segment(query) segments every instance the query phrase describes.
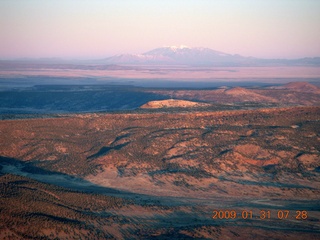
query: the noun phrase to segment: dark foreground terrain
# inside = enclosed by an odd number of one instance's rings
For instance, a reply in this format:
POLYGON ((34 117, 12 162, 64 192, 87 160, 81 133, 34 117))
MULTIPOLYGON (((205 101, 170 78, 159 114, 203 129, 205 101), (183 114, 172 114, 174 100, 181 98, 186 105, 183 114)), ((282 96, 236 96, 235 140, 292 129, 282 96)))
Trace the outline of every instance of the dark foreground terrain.
MULTIPOLYGON (((33 117, 34 118, 42 118, 48 115, 53 114, 86 113, 105 112, 127 112, 132 111, 147 112, 139 107, 151 101, 155 101, 171 99, 194 101, 207 106, 195 109, 198 111, 209 111, 243 109, 278 107, 291 106, 319 106, 320 100, 320 88, 316 85, 305 82, 293 82, 281 85, 267 84, 260 82, 233 82, 229 81, 223 82, 202 82, 206 87, 201 89, 201 82, 195 82, 192 87, 189 82, 162 81, 161 83, 168 87, 159 87, 155 88, 134 86, 135 82, 126 81, 121 85, 116 85, 110 81, 103 84, 90 79, 81 79, 65 78, 61 79, 51 78, 36 77, 34 78, 22 78, 12 79, 0 78, 0 119, 33 117), (177 85, 181 87, 173 87, 170 85, 177 85)), ((153 109, 153 112, 173 112, 170 110, 182 110, 180 109, 153 109)), ((149 80, 144 82, 155 82, 154 78, 149 80)), ((319 79, 314 83, 319 85, 319 79)), ((183 110, 191 111, 191 108, 183 110)))
MULTIPOLYGON (((156 112, 106 113, 75 114, 43 119, 5 120, 0 121, 0 195, 0 239, 53 239, 57 238, 106 239, 267 239, 320 239, 320 144, 320 108, 316 106, 287 107, 278 108, 260 108, 239 110, 191 111, 156 112)), ((243 89, 236 89, 232 94, 239 94, 243 89)), ((186 92, 173 94, 191 94, 186 92)), ((155 94, 164 95, 163 91, 155 94)))

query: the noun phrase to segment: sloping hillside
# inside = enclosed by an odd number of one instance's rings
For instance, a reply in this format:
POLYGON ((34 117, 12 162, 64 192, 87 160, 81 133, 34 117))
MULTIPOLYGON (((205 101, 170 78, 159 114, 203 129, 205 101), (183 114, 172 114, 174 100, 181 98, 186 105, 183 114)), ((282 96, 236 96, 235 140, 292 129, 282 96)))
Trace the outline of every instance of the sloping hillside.
POLYGON ((151 101, 141 106, 141 108, 181 108, 198 107, 203 107, 210 106, 210 104, 196 102, 184 100, 183 100, 167 99, 169 100, 151 101))

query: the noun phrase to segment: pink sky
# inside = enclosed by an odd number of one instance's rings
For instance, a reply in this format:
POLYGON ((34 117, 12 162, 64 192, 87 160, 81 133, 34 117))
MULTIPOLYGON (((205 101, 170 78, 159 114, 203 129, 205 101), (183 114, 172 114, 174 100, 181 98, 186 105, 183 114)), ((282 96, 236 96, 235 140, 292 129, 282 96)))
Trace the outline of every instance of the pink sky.
POLYGON ((130 53, 142 53, 158 47, 183 44, 192 47, 206 47, 228 53, 267 58, 295 58, 320 56, 320 1, 314 0, 270 0, 266 1, 242 0, 217 1, 211 0, 184 0, 168 1, 138 0, 134 1, 124 0, 120 1, 78 0, 53 1, 45 0, 17 0, 13 1, 3 0, 0 4, 0 58, 41 57, 86 58, 104 58, 115 54, 130 53))

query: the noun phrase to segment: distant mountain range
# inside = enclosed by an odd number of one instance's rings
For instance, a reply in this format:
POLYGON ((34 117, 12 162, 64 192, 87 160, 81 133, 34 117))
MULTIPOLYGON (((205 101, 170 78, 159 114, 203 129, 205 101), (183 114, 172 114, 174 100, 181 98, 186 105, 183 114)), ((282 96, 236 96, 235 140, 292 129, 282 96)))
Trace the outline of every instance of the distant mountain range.
POLYGON ((25 67, 35 67, 40 65, 47 68, 52 68, 53 64, 57 68, 76 68, 83 69, 83 65, 87 69, 94 69, 98 70, 107 69, 121 69, 126 68, 130 65, 137 65, 161 66, 172 65, 218 67, 253 67, 276 66, 320 66, 320 57, 292 59, 264 59, 252 57, 247 57, 236 54, 230 54, 213 50, 209 48, 197 47, 194 48, 185 46, 171 46, 158 48, 141 54, 123 54, 101 59, 81 60, 70 60, 58 58, 23 58, 12 60, 0 60, 0 69, 5 69, 16 68, 18 63, 19 65, 25 67))
POLYGON ((309 65, 315 65, 320 66, 320 57, 312 58, 290 59, 262 59, 251 57, 246 57, 236 54, 234 55, 217 51, 207 48, 193 48, 185 46, 176 47, 176 46, 158 48, 141 54, 127 54, 117 55, 100 60, 99 62, 107 64, 135 64, 140 65, 144 64, 149 65, 180 65, 203 66, 267 66, 282 65, 286 66, 309 65))

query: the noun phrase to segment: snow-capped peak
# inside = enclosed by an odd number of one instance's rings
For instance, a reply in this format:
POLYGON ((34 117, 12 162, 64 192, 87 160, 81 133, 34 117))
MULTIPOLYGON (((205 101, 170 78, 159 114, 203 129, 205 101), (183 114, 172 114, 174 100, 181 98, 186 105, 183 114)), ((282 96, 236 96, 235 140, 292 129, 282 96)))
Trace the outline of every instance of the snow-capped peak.
POLYGON ((110 62, 115 63, 134 63, 157 64, 177 64, 200 65, 224 65, 228 66, 240 63, 247 61, 246 57, 237 56, 235 57, 232 55, 221 52, 216 51, 208 48, 194 47, 190 47, 183 45, 178 46, 169 46, 157 48, 139 55, 126 55, 116 56, 109 59, 110 62))
POLYGON ((166 48, 170 48, 171 50, 175 51, 179 49, 185 49, 185 48, 189 49, 191 48, 185 45, 181 45, 179 46, 166 46, 166 48))

